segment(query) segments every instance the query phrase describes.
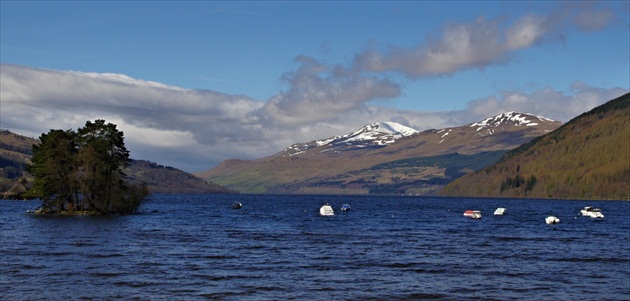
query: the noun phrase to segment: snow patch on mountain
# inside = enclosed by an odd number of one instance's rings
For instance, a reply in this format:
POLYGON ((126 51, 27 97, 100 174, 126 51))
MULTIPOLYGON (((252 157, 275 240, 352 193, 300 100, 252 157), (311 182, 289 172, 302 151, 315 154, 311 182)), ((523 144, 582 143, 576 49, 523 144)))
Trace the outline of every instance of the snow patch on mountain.
MULTIPOLYGON (((321 147, 320 152, 337 153, 350 149, 377 147, 383 147, 393 143, 402 138, 411 136, 420 133, 416 130, 394 122, 382 122, 369 124, 358 130, 344 135, 331 137, 326 139, 318 140, 307 143, 301 143, 295 144, 285 149, 282 153, 283 156, 294 156, 300 154, 317 147, 321 147)), ((482 137, 504 131, 511 127, 525 127, 538 126, 542 124, 555 121, 544 117, 531 114, 514 112, 508 112, 457 128, 464 128, 468 127, 475 130, 476 135, 482 137)), ((457 139, 463 135, 454 131, 455 128, 447 128, 443 129, 430 131, 439 135, 438 144, 457 139)))
POLYGON ((304 152, 312 148, 320 146, 329 146, 330 148, 321 151, 333 151, 340 147, 381 147, 393 143, 398 139, 416 134, 418 131, 412 128, 393 122, 381 122, 367 125, 357 131, 349 133, 345 135, 331 137, 326 139, 318 140, 311 143, 295 144, 284 150, 285 155, 294 156, 304 152))
POLYGON ((477 127, 477 131, 492 127, 507 126, 505 125, 516 126, 538 126, 540 121, 549 121, 553 122, 553 120, 540 116, 536 116, 531 114, 514 112, 507 112, 496 116, 485 119, 479 122, 468 125, 471 127, 477 127))
POLYGON ((409 127, 393 122, 383 122, 379 123, 373 123, 365 126, 357 131, 341 136, 336 136, 328 139, 316 141, 317 145, 325 145, 329 144, 336 145, 340 145, 344 144, 349 145, 360 145, 367 146, 374 145, 383 146, 390 144, 403 137, 406 137, 418 133, 418 131, 409 127))

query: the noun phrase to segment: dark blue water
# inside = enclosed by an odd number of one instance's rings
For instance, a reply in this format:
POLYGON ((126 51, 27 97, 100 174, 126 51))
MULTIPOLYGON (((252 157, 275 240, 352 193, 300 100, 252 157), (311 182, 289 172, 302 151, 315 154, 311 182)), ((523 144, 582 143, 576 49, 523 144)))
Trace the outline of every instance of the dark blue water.
POLYGON ((5 300, 422 300, 630 300, 630 202, 521 200, 390 197, 375 197, 187 195, 165 196, 157 195, 142 206, 139 214, 119 217, 50 217, 29 215, 24 212, 40 205, 35 201, 0 201, 0 299, 5 300), (606 217, 601 221, 575 215, 587 204, 601 208, 606 217), (330 202, 336 210, 334 217, 321 217, 317 213, 322 202, 330 202), (466 209, 482 210, 483 218, 475 221, 461 216, 466 209), (543 220, 549 215, 560 217, 561 224, 547 226, 543 220), (507 207, 507 215, 499 217, 491 215, 496 207, 507 207), (241 201, 245 207, 236 211, 229 207, 233 201, 241 201), (343 203, 349 203, 353 210, 345 212, 338 210, 343 203))

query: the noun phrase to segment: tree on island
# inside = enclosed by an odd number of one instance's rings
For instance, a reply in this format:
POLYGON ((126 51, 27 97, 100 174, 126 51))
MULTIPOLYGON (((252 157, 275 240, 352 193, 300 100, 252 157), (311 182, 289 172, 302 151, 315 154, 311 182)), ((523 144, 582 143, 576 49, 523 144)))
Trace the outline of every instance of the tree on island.
POLYGON ((31 197, 43 200, 42 211, 52 213, 84 211, 102 214, 131 213, 137 210, 143 200, 148 194, 146 187, 130 185, 124 181, 126 177, 122 170, 130 164, 129 152, 124 145, 124 137, 123 132, 117 130, 115 124, 107 123, 103 120, 97 120, 93 122, 88 121, 83 128, 79 128, 76 132, 71 130, 51 130, 46 134, 39 136, 40 144, 33 144, 32 164, 27 166, 27 171, 34 176, 33 186, 27 194, 31 197))

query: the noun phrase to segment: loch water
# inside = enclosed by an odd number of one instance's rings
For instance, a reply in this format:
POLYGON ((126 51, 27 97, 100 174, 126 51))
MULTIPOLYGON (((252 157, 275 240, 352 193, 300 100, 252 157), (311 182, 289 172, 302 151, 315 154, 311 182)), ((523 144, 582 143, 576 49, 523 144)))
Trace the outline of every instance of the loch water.
POLYGON ((69 216, 42 216, 24 213, 39 206, 39 201, 0 201, 0 300, 473 300, 630 300, 630 201, 541 200, 372 196, 206 195, 152 195, 135 215, 109 217, 69 216), (602 208, 605 219, 594 219, 576 216, 584 205, 602 208), (327 201, 335 210, 335 216, 319 216, 319 207, 327 201), (482 210, 482 219, 475 220, 461 216, 466 209, 482 210), (560 224, 547 225, 544 220, 549 215, 558 216, 560 224), (492 216, 497 207, 508 208, 505 216, 492 216), (230 209, 235 200, 244 204, 241 210, 230 209), (351 205, 351 211, 338 210, 344 202, 351 205))

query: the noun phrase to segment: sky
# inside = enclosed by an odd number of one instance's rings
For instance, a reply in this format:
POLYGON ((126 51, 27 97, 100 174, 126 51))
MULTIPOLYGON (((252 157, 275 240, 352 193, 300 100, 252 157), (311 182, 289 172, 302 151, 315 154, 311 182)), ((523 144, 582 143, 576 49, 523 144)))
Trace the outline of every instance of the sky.
POLYGON ((4 1, 0 2, 0 127, 35 139, 52 129, 76 129, 98 118, 115 124, 123 133, 132 158, 146 160, 192 172, 207 170, 227 159, 253 159, 272 155, 291 145, 348 133, 370 123, 394 121, 420 131, 465 125, 508 111, 531 113, 563 122, 630 91, 630 1, 272 1, 105 1, 4 1))

